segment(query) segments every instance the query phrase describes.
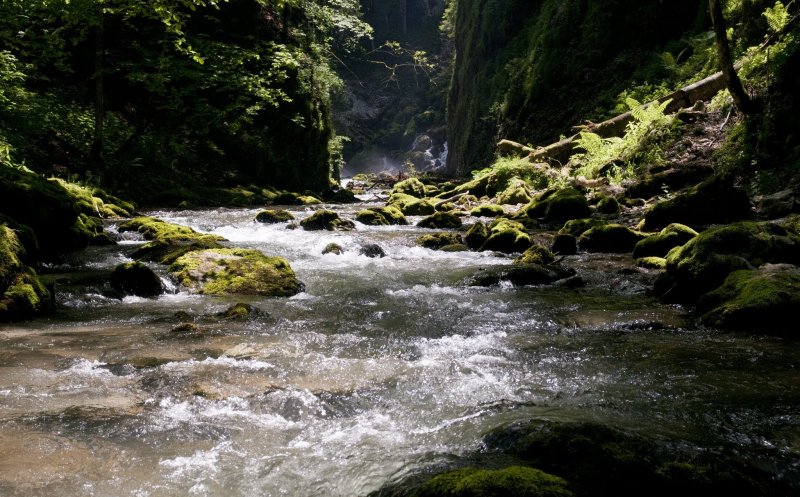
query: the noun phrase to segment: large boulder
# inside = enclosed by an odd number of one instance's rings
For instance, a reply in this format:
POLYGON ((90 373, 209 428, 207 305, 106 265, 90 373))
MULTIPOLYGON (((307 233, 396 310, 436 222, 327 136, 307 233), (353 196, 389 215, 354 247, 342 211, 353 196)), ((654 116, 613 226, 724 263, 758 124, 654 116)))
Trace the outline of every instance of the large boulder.
POLYGON ((355 225, 352 221, 341 219, 337 213, 329 210, 322 209, 317 211, 313 214, 300 222, 300 226, 305 230, 310 231, 318 231, 322 230, 333 231, 349 231, 355 229, 355 225))
POLYGON ((677 195, 671 199, 660 202, 652 206, 646 211, 642 227, 646 232, 661 229, 672 223, 679 223, 697 227, 748 219, 752 215, 750 202, 749 198, 745 192, 735 187, 732 179, 723 177, 715 176, 684 192, 677 195))
POLYGON ((791 334, 796 336, 798 332, 797 311, 800 307, 800 267, 788 264, 766 264, 755 270, 740 270, 731 272, 720 287, 702 297, 697 307, 703 313, 702 322, 708 325, 722 328, 759 331, 772 334, 791 334))
POLYGON ((627 253, 631 252, 637 243, 646 237, 646 235, 619 224, 610 223, 602 225, 596 226, 584 232, 578 239, 578 246, 583 250, 592 252, 613 253, 627 253))
POLYGON ((143 297, 154 297, 163 293, 163 286, 161 280, 155 272, 147 266, 139 262, 122 263, 115 267, 110 276, 110 283, 113 288, 125 295, 133 295, 143 297))
POLYGON ((376 207, 359 211, 356 217, 356 221, 369 226, 407 225, 408 223, 402 212, 395 206, 390 205, 385 207, 376 207))
POLYGON ((591 214, 591 210, 584 194, 578 190, 573 188, 567 188, 558 190, 549 190, 545 192, 538 197, 530 204, 523 209, 522 213, 526 216, 533 219, 543 218, 545 222, 552 223, 564 222, 573 219, 588 218, 591 214))
POLYGON ((641 258, 654 256, 657 257, 665 257, 668 252, 673 248, 683 245, 695 237, 698 233, 690 227, 677 223, 673 223, 664 228, 660 233, 652 235, 638 242, 633 250, 633 258, 641 258))
POLYGON ((397 193, 391 195, 389 199, 388 204, 397 208, 406 216, 425 216, 433 214, 436 210, 434 204, 427 199, 420 199, 407 194, 397 193))
POLYGON ((457 229, 462 227, 462 221, 457 215, 451 212, 436 212, 436 213, 421 220, 417 225, 419 227, 433 229, 457 229))
POLYGON ((671 250, 667 257, 666 275, 657 283, 656 292, 670 300, 688 302, 693 302, 703 294, 720 287, 732 271, 744 269, 753 269, 767 263, 777 263, 800 264, 800 235, 792 222, 781 224, 745 221, 704 231, 684 245, 671 250))
POLYGON ((533 243, 525 228, 521 223, 501 218, 490 224, 488 228, 489 232, 489 236, 480 249, 482 251, 495 251, 509 254, 516 253, 521 253, 528 249, 533 243))
POLYGON ((391 194, 402 194, 409 195, 416 198, 424 198, 426 195, 425 185, 417 178, 409 178, 395 184, 391 191, 391 194))
POLYGON ((118 227, 119 233, 135 231, 141 234, 149 242, 140 247, 133 253, 133 258, 157 262, 164 264, 170 264, 188 252, 199 250, 223 248, 219 241, 224 241, 224 238, 216 235, 202 234, 197 232, 191 228, 166 222, 162 220, 150 217, 137 217, 122 224, 118 227))
POLYGON ((258 250, 238 249, 213 249, 189 252, 177 259, 169 268, 170 272, 180 284, 195 293, 216 295, 225 294, 236 294, 286 297, 294 295, 300 292, 302 288, 288 262, 280 257, 268 257, 258 250))

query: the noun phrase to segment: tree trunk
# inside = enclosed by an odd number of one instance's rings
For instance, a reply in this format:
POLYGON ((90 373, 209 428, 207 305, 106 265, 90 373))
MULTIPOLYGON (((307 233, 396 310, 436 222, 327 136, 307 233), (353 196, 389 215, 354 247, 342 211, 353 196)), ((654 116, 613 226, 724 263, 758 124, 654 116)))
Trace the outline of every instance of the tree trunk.
POLYGON ((730 51, 727 35, 726 25, 722 9, 721 0, 709 0, 709 4, 710 12, 714 28, 716 44, 720 66, 727 87, 734 101, 735 105, 739 111, 746 114, 750 110, 751 102, 736 72, 730 51))
POLYGON ((104 131, 105 112, 104 99, 104 77, 103 73, 104 45, 103 43, 104 33, 103 6, 101 2, 98 22, 95 33, 94 74, 94 132, 92 148, 90 154, 90 160, 93 171, 103 176, 106 167, 104 155, 104 141, 103 137, 104 131))

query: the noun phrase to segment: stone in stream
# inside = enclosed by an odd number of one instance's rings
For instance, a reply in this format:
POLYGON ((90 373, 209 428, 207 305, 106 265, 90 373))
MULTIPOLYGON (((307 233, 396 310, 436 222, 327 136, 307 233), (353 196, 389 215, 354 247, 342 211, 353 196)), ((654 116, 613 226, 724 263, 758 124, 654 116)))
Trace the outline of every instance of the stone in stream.
POLYGON ((376 244, 366 244, 361 246, 359 250, 359 254, 371 258, 382 258, 386 256, 386 254, 382 247, 376 244))
POLYGON ((294 215, 291 212, 281 209, 275 210, 264 210, 258 213, 255 218, 255 221, 266 224, 276 224, 291 221, 295 219, 294 215))
POLYGON ((330 243, 322 250, 322 255, 331 254, 337 255, 341 255, 344 253, 344 249, 340 245, 336 243, 330 243))
POLYGON ((301 221, 300 225, 304 230, 311 231, 327 230, 328 231, 349 231, 355 229, 355 225, 352 221, 341 219, 337 213, 329 210, 322 209, 317 211, 309 217, 301 221))
POLYGON ((155 274, 153 270, 141 263, 137 262, 132 262, 119 265, 115 267, 110 276, 110 283, 113 288, 125 295, 133 295, 141 297, 154 297, 163 293, 163 286, 160 278, 155 274))

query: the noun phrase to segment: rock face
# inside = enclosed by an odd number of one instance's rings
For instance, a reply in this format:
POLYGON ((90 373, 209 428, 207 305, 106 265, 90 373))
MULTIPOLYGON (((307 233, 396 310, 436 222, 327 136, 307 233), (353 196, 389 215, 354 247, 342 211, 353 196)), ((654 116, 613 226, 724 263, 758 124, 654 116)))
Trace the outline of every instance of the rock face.
POLYGON ((133 295, 143 297, 154 297, 163 293, 163 286, 160 278, 150 268, 139 262, 123 263, 115 267, 110 276, 110 283, 113 288, 125 295, 133 295))
POLYGON ((304 230, 311 231, 318 231, 322 230, 333 231, 346 231, 353 230, 355 226, 352 221, 341 219, 337 213, 329 210, 319 210, 299 223, 304 230))
POLYGON ((747 219, 752 216, 750 201, 746 193, 733 185, 732 180, 718 177, 713 177, 673 198, 654 205, 646 211, 644 220, 643 229, 649 231, 663 228, 672 223, 679 223, 695 227, 699 227, 717 223, 723 223, 747 219))
POLYGON ((269 257, 257 250, 237 249, 212 249, 190 252, 177 259, 169 268, 171 273, 181 285, 196 293, 217 295, 222 294, 237 294, 288 297, 299 293, 303 287, 285 259, 278 257, 269 257))
POLYGON ((799 328, 796 320, 797 312, 800 307, 800 267, 788 264, 766 264, 755 270, 741 270, 732 272, 720 287, 702 297, 698 307, 704 313, 702 320, 704 324, 729 329, 755 330, 773 334, 790 334, 797 337, 799 328))

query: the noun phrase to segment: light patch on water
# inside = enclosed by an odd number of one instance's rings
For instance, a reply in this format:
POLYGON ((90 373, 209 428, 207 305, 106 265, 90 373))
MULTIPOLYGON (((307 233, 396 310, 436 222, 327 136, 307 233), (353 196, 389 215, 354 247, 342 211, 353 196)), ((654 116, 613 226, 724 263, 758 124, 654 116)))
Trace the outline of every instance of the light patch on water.
POLYGON ((385 289, 385 295, 396 297, 401 297, 418 298, 427 295, 435 296, 440 295, 457 296, 461 296, 469 292, 470 290, 464 288, 448 287, 435 284, 430 286, 420 285, 415 285, 411 288, 396 290, 385 289))

